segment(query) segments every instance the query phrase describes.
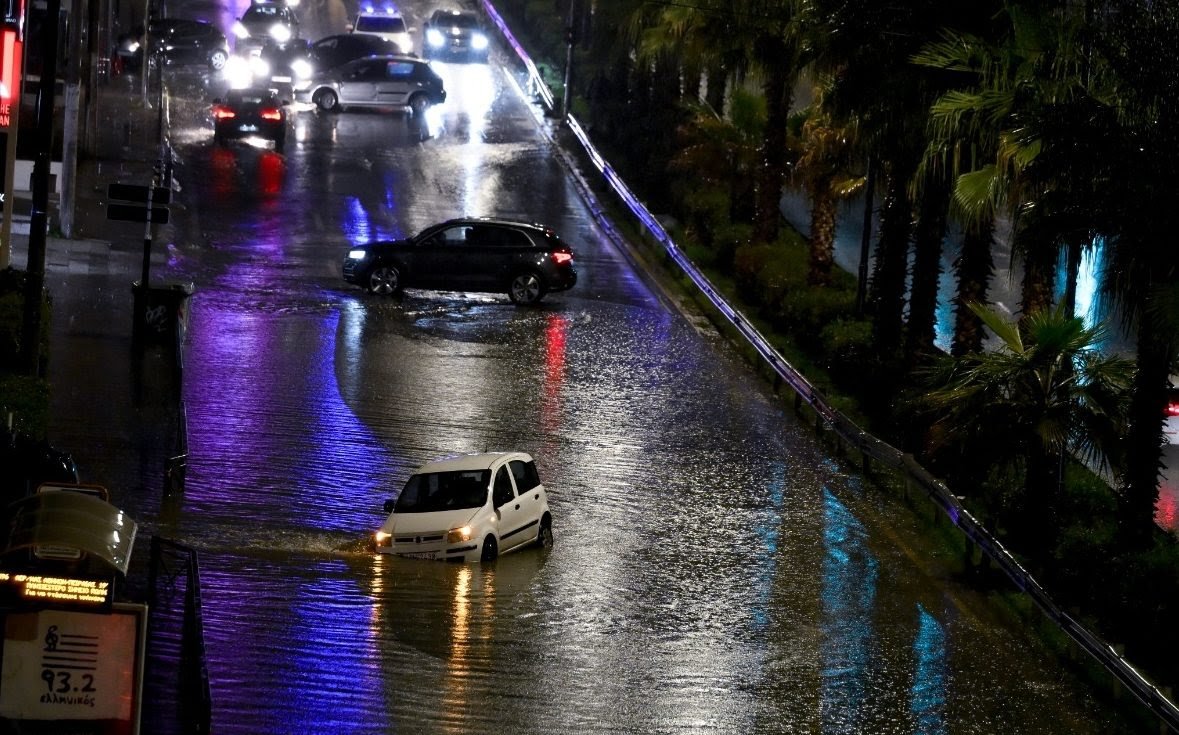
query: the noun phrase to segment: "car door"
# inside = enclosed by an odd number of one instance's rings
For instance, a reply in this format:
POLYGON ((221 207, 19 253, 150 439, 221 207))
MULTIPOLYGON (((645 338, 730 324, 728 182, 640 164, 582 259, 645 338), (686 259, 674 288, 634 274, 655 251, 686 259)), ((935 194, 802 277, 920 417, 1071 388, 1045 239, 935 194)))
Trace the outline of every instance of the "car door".
POLYGON ((412 61, 404 60, 390 60, 385 63, 384 72, 378 83, 376 93, 380 106, 401 107, 408 103, 408 97, 412 87, 415 65, 412 61))
POLYGON ((529 531, 535 526, 535 522, 530 522, 522 501, 516 494, 512 473, 507 465, 501 465, 496 472, 493 482, 493 502, 499 518, 499 549, 501 553, 528 541, 535 536, 535 530, 529 531))
POLYGON ((412 284, 420 287, 447 290, 460 289, 464 287, 464 279, 459 275, 471 226, 467 224, 454 224, 437 229, 423 237, 412 249, 409 278, 412 284))
POLYGON ((376 97, 376 83, 383 73, 384 62, 373 60, 362 60, 342 67, 338 81, 340 105, 373 105, 376 97))
POLYGON ((521 520, 530 530, 522 533, 522 542, 526 542, 530 539, 535 538, 541 517, 548 506, 544 488, 540 481, 535 462, 514 459, 509 462, 509 466, 517 491, 517 500, 520 506, 521 520))

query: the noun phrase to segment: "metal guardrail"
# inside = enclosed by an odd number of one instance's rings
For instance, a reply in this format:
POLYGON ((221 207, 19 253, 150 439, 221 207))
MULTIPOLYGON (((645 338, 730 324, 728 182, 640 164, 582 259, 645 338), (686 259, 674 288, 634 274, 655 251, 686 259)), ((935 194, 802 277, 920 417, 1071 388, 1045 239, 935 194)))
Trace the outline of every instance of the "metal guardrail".
POLYGON ((179 699, 182 711, 177 714, 193 734, 207 735, 211 732, 212 704, 203 629, 203 619, 197 553, 195 549, 154 535, 151 540, 151 557, 148 588, 148 598, 151 611, 159 608, 158 587, 161 572, 173 577, 180 575, 167 564, 166 559, 178 559, 182 565, 185 581, 180 653, 179 699))
MULTIPOLYGON (((733 307, 700 270, 686 257, 663 227, 638 199, 596 149, 577 120, 570 114, 563 122, 580 144, 585 154, 613 191, 666 254, 758 354, 762 359, 848 448, 856 450, 860 455, 901 472, 911 482, 922 489, 958 529, 1004 572, 1016 586, 1034 601, 1042 612, 1140 700, 1166 726, 1179 734, 1179 707, 1110 645, 1061 609, 1028 571, 1019 562, 960 502, 953 492, 912 457, 862 429, 832 405, 823 394, 781 356, 740 311, 733 307)), ((554 100, 533 62, 488 0, 481 0, 487 14, 519 57, 527 72, 529 89, 543 88, 542 102, 551 114, 554 100)), ((590 202, 594 217, 605 224, 606 218, 588 185, 579 187, 590 202)), ((612 224, 607 224, 608 231, 615 232, 612 224)))

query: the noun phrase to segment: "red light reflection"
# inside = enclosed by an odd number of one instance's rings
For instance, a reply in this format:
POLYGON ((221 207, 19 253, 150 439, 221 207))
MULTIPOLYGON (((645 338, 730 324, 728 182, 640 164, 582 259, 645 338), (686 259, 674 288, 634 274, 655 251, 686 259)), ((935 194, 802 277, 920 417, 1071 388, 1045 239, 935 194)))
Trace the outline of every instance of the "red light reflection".
POLYGON ((544 377, 543 392, 544 396, 541 408, 541 424, 547 434, 555 434, 560 424, 560 399, 566 366, 566 348, 568 320, 563 314, 548 314, 544 334, 544 377))

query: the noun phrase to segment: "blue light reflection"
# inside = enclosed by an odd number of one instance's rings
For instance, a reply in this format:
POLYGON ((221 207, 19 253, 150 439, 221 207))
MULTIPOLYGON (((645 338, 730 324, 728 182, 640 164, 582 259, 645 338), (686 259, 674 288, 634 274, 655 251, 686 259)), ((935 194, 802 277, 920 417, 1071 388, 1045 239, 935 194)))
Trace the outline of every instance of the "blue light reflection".
POLYGON ((938 735, 947 731, 943 717, 946 699, 947 668, 945 631, 940 623, 919 604, 918 609, 919 628, 913 647, 915 662, 910 711, 916 724, 916 732, 926 735, 938 735))

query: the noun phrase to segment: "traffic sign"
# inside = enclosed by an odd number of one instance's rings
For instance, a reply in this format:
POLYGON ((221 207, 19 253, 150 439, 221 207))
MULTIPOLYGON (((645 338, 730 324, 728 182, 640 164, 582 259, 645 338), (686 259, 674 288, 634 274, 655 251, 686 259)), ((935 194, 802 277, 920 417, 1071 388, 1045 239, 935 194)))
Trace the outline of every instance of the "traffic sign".
MULTIPOLYGON (((109 199, 146 203, 150 187, 144 185, 116 184, 108 184, 108 190, 107 195, 109 199)), ((152 204, 169 204, 171 197, 171 189, 164 187, 151 187, 152 204)))
MULTIPOLYGON (((121 204, 107 203, 107 219, 137 222, 147 222, 148 208, 143 205, 121 204)), ((153 224, 167 224, 169 220, 169 208, 165 206, 151 206, 151 220, 153 224)))

